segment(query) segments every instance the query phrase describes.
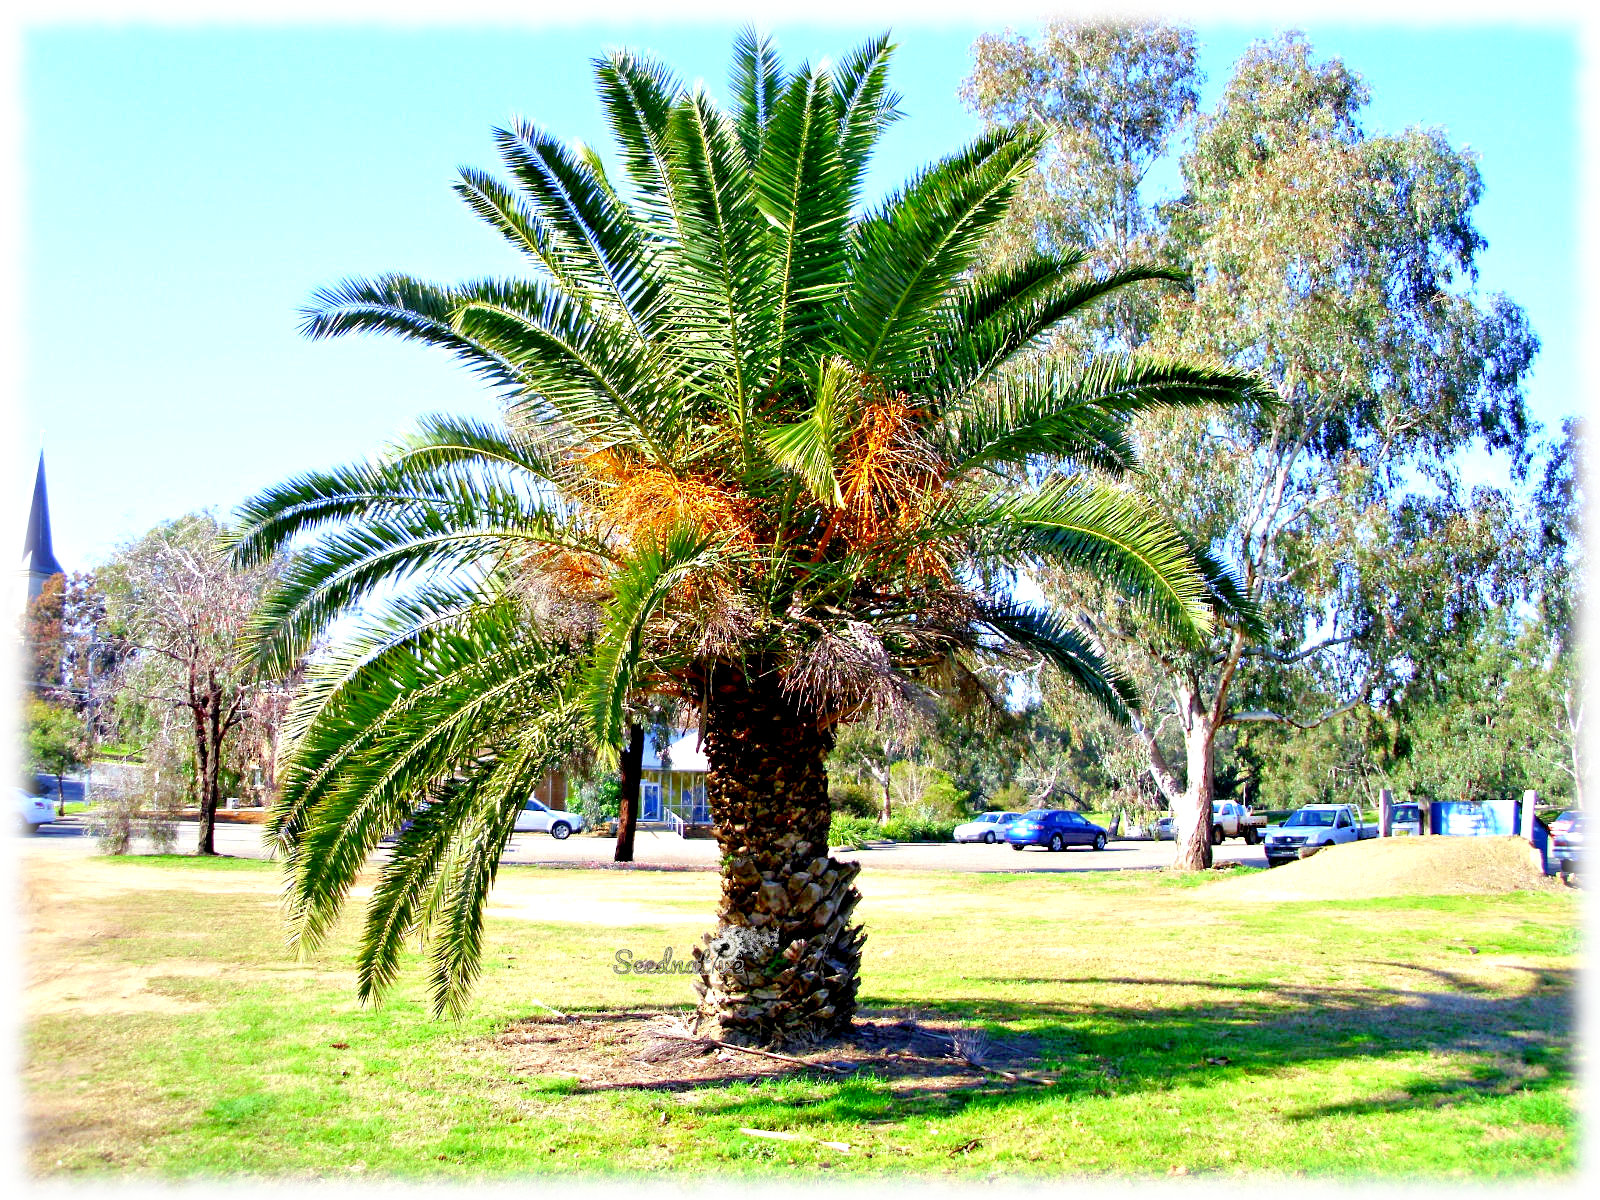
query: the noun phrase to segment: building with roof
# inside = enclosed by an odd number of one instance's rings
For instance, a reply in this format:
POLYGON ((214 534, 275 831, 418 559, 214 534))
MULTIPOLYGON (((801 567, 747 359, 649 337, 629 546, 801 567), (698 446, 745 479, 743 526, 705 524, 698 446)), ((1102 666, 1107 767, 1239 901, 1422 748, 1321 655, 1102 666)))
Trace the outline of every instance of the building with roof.
POLYGON ((25 610, 27 605, 40 595, 45 581, 53 575, 64 573, 64 569, 55 556, 53 551, 43 455, 41 450, 38 463, 24 543, 18 590, 21 594, 20 608, 25 610))
POLYGON ((640 820, 649 822, 669 820, 669 813, 677 816, 688 826, 710 826, 710 816, 706 795, 705 780, 709 765, 696 731, 690 729, 658 751, 653 739, 647 739, 640 771, 640 820))

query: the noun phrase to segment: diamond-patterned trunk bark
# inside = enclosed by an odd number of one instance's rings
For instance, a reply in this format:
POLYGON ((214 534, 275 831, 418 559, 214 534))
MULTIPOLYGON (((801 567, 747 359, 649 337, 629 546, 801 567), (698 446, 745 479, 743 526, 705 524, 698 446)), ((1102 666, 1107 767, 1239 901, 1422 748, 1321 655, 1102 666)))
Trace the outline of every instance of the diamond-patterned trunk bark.
POLYGON ((825 760, 834 740, 816 716, 782 693, 777 675, 720 663, 713 675, 706 703, 704 739, 708 762, 707 797, 722 858, 718 927, 693 951, 700 968, 696 985, 701 1023, 713 1022, 724 1039, 750 1045, 801 1045, 823 1040, 847 1029, 854 1014, 863 930, 849 921, 860 896, 853 884, 859 865, 836 862, 828 854, 829 806, 825 760))

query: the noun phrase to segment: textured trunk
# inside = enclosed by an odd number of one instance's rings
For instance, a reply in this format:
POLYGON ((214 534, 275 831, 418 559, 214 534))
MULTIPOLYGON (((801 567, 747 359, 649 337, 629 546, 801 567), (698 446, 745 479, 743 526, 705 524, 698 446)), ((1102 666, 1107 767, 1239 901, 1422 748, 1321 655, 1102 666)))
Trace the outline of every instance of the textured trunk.
POLYGON ((1177 819, 1175 867, 1181 870, 1206 870, 1212 866, 1212 805, 1214 794, 1214 747, 1215 731, 1202 707, 1196 703, 1191 708, 1185 732, 1186 762, 1186 787, 1175 815, 1177 819))
POLYGON ((705 712, 705 748, 709 763, 707 793, 722 860, 718 929, 693 950, 698 964, 699 1020, 713 1022, 722 1038, 744 1044, 805 1046, 847 1030, 854 1013, 863 931, 849 920, 860 896, 853 884, 859 865, 839 863, 828 856, 829 804, 824 757, 832 747, 832 733, 819 729, 816 714, 796 706, 781 690, 777 677, 746 666, 719 665, 712 679, 705 712))
POLYGON ((219 805, 221 757, 223 734, 220 690, 213 681, 205 693, 202 703, 195 708, 197 740, 199 787, 199 838, 198 853, 203 856, 215 855, 215 817, 219 805))
POLYGON ((614 855, 615 862, 632 862, 634 855, 634 838, 641 784, 645 731, 641 725, 631 725, 629 732, 629 744, 622 754, 619 784, 619 807, 618 830, 614 855))

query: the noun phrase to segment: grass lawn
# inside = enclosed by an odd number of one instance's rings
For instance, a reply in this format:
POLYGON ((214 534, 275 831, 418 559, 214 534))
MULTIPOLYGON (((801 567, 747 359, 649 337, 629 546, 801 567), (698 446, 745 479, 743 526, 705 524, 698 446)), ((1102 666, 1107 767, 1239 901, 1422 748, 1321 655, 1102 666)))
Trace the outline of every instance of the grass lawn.
POLYGON ((589 1090, 571 1074, 518 1075, 491 1040, 509 1021, 540 1016, 539 1002, 570 1012, 685 1008, 692 998, 687 977, 615 974, 615 951, 685 956, 713 908, 715 874, 503 869, 472 1015, 461 1023, 429 1019, 415 968, 382 1008, 362 1010, 353 999, 354 920, 317 956, 298 963, 281 949, 274 866, 242 860, 33 858, 24 863, 31 927, 24 1080, 34 1175, 493 1178, 531 1172, 660 1175, 808 1172, 810 1178, 910 1174, 924 1177, 1241 1175, 1427 1179, 1559 1177, 1575 1173, 1579 1127, 1573 1016, 1581 907, 1572 895, 1540 894, 1308 904, 1230 902, 1223 884, 1182 885, 1160 872, 1012 875, 866 871, 861 881, 867 942, 862 1004, 873 1009, 909 1008, 1032 1038, 1056 1084, 907 1089, 875 1077, 801 1078, 667 1090, 589 1090), (850 1150, 746 1136, 741 1125, 848 1143, 850 1150))

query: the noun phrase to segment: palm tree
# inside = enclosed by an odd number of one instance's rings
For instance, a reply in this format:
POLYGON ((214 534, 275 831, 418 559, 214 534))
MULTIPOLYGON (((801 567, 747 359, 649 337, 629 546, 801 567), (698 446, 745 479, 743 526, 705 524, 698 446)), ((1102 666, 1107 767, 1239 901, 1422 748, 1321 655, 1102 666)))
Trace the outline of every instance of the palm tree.
POLYGON ((613 759, 640 701, 663 698, 698 711, 709 768, 706 789, 722 859, 718 928, 698 946, 700 1013, 730 1038, 776 1044, 826 1037, 849 1025, 864 934, 852 921, 857 867, 829 857, 826 761, 838 723, 939 690, 997 702, 994 669, 1047 661, 1119 712, 1134 698, 1080 630, 1009 595, 1016 568, 1045 560, 1099 572, 1178 632, 1197 636, 1233 594, 1225 575, 1114 481, 1136 466, 1128 419, 1153 407, 1262 400, 1250 377, 1176 362, 1109 356, 1068 369, 1035 353, 1052 328, 1098 298, 1137 281, 1177 278, 1157 268, 1090 278, 1078 253, 1041 254, 1000 274, 980 273, 980 250, 1041 146, 1028 132, 992 131, 924 171, 873 210, 858 211, 869 152, 898 111, 885 82, 891 44, 874 38, 834 65, 784 71, 769 41, 746 31, 736 41, 728 110, 649 59, 618 51, 595 65, 626 182, 613 179, 597 154, 519 122, 495 133, 512 184, 464 169, 456 192, 530 261, 529 277, 442 286, 396 274, 317 292, 304 323, 313 338, 377 331, 439 345, 503 393, 503 424, 434 418, 373 461, 292 479, 244 505, 234 555, 251 563, 316 530, 262 611, 252 637, 266 667, 291 661, 358 604, 377 609, 319 665, 292 719, 293 758, 269 828, 288 860, 291 937, 308 946, 321 938, 378 839, 410 817, 368 906, 358 968, 360 996, 374 998, 395 978, 407 934, 429 937, 435 1011, 459 1011, 477 969, 484 901, 522 799, 547 770, 585 752, 613 759))

